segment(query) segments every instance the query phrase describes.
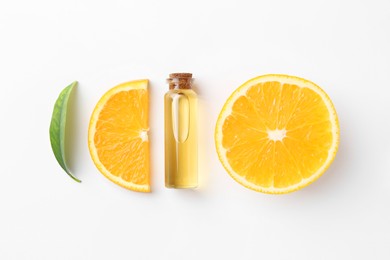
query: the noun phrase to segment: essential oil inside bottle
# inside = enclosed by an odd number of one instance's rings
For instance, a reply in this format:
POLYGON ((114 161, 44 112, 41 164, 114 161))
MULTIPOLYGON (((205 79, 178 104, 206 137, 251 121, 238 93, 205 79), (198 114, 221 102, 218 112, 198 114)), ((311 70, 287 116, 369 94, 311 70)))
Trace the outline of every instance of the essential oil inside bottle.
POLYGON ((193 78, 191 73, 174 73, 169 75, 169 79, 167 81, 169 85, 169 90, 165 95, 164 106, 165 104, 165 186, 169 188, 196 188, 198 184, 198 169, 197 165, 198 161, 197 150, 197 95, 192 89, 193 78))

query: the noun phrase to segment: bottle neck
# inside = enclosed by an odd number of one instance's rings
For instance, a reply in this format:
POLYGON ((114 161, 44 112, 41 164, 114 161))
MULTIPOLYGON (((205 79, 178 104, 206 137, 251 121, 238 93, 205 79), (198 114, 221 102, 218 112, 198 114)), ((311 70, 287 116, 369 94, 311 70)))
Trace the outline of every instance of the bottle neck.
POLYGON ((170 74, 168 79, 167 80, 169 87, 170 90, 179 89, 191 89, 192 87, 193 80, 192 75, 191 73, 174 73, 170 74))

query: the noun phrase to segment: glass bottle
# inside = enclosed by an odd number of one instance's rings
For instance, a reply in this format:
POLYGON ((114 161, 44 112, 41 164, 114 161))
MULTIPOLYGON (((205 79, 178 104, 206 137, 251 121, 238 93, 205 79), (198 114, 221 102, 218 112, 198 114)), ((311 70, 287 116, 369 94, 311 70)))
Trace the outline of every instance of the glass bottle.
POLYGON ((196 188, 198 184, 197 149, 197 95, 192 89, 193 78, 191 73, 172 73, 167 80, 169 86, 169 90, 165 95, 164 105, 165 109, 165 164, 165 186, 168 188, 196 188))

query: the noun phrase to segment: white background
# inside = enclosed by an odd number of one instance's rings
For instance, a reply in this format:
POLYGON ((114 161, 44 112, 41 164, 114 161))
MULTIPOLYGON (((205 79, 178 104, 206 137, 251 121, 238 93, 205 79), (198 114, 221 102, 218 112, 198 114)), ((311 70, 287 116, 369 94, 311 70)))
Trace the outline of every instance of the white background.
POLYGON ((390 1, 309 1, 298 0, 290 1, 121 1, 8 1, 0 0, 0 76, 1 82, 0 105, 1 120, 0 137, 0 259, 390 259, 390 39, 390 1), (218 161, 213 140, 215 122, 224 102, 234 89, 250 78, 267 73, 282 73, 300 76, 316 82, 330 95, 338 112, 341 130, 341 143, 336 159, 328 171, 316 182, 303 190, 287 195, 274 196, 254 192, 243 187, 230 178, 218 161), (87 130, 90 115, 100 96, 111 87, 123 82, 142 78, 150 78, 150 136, 152 152, 152 194, 143 194, 126 190, 105 179, 92 164, 87 147, 87 130), (165 79, 170 72, 192 72, 196 78, 200 100, 200 126, 199 161, 201 184, 198 190, 169 190, 163 187, 163 95, 166 90, 165 79), (75 79, 81 82, 74 95, 70 168, 84 182, 77 184, 61 170, 52 153, 49 140, 49 126, 53 105, 60 91, 75 79))

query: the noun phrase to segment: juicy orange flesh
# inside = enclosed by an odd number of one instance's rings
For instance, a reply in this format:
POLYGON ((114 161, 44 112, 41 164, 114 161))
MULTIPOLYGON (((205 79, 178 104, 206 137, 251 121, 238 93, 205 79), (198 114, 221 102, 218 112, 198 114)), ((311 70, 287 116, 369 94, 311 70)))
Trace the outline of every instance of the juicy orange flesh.
POLYGON ((230 165, 235 172, 249 182, 259 186, 281 188, 300 183, 303 179, 308 178, 318 171, 328 157, 328 152, 333 142, 332 125, 329 119, 329 112, 320 95, 308 88, 302 88, 295 85, 285 84, 278 82, 266 82, 257 84, 249 88, 246 93, 238 98, 233 104, 231 114, 225 119, 222 129, 223 135, 222 144, 226 151, 226 156, 230 165), (269 131, 285 130, 285 137, 276 140, 269 137, 269 131))
POLYGON ((147 141, 143 141, 141 137, 141 133, 148 130, 148 108, 147 91, 142 89, 135 89, 137 90, 122 91, 113 95, 107 102, 101 111, 98 118, 94 137, 94 141, 98 156, 101 162, 112 175, 122 178, 125 181, 140 185, 149 184, 149 146, 147 141))

